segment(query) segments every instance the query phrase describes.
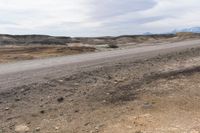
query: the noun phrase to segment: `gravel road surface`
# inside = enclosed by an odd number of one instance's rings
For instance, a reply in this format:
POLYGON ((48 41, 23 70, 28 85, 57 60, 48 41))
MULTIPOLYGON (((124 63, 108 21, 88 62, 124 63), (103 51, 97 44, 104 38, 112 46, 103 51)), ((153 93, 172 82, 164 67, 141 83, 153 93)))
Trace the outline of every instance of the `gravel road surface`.
POLYGON ((14 87, 25 85, 32 83, 43 82, 47 82, 47 80, 61 77, 74 72, 78 71, 79 69, 83 69, 96 66, 107 63, 126 59, 130 59, 132 60, 140 58, 147 58, 175 51, 179 51, 190 48, 200 47, 200 40, 194 40, 192 41, 187 41, 172 43, 168 43, 160 45, 156 44, 155 45, 145 46, 134 48, 118 50, 102 52, 84 54, 62 57, 57 57, 45 59, 34 60, 17 62, 18 63, 2 64, 0 66, 0 91, 5 91, 6 89, 10 89, 14 87))

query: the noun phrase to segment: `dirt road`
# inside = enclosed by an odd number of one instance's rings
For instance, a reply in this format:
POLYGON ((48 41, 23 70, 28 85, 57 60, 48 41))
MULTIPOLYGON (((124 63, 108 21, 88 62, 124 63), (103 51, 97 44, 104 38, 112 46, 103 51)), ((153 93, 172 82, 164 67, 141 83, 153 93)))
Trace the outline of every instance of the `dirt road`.
POLYGON ((139 47, 132 49, 128 49, 106 52, 87 54, 65 57, 28 61, 9 64, 2 64, 0 67, 0 133, 74 133, 200 133, 200 114, 199 110, 200 106, 200 86, 199 82, 200 78, 200 40, 195 40, 176 43, 139 47))
POLYGON ((37 82, 44 82, 50 79, 58 78, 76 71, 79 69, 97 66, 103 63, 117 61, 125 59, 130 59, 132 60, 140 58, 147 58, 155 56, 161 54, 165 54, 174 51, 178 51, 183 50, 189 48, 200 47, 200 40, 194 40, 192 41, 188 41, 158 45, 145 46, 136 48, 119 50, 106 52, 93 53, 77 55, 62 57, 58 57, 46 59, 26 61, 18 62, 19 63, 1 64, 0 67, 0 91, 10 88, 24 85, 37 82))

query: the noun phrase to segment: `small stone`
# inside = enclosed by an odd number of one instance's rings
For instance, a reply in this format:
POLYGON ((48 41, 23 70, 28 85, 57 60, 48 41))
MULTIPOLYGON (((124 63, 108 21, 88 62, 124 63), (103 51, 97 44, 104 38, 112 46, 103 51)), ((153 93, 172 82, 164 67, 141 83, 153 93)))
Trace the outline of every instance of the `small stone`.
POLYGON ((22 100, 20 98, 16 98, 15 100, 16 102, 22 100))
POLYGON ((78 86, 79 86, 79 83, 76 83, 73 85, 78 86))
POLYGON ((103 124, 101 124, 95 127, 95 131, 98 132, 100 129, 101 128, 105 125, 103 124))
POLYGON ((9 107, 6 107, 5 109, 6 111, 9 110, 9 107))
POLYGON ((69 99, 70 102, 71 100, 71 102, 75 100, 71 99, 69 99))
POLYGON ((146 103, 141 107, 144 109, 152 109, 153 107, 154 106, 150 103, 146 103))
POLYGON ((37 127, 35 130, 38 132, 39 130, 40 132, 40 127, 37 127))
POLYGON ((62 83, 64 81, 62 80, 58 80, 58 82, 62 83))
POLYGON ((91 123, 89 122, 88 122, 83 125, 86 126, 87 126, 91 123))
POLYGON ((59 130, 59 127, 55 127, 55 130, 59 130))
POLYGON ((116 82, 115 80, 114 84, 118 84, 117 80, 116 82))
POLYGON ((24 124, 22 124, 15 127, 15 132, 20 133, 25 133, 29 131, 30 130, 28 126, 24 124))
POLYGON ((106 103, 106 100, 103 100, 103 103, 106 103))
POLYGON ((98 125, 97 127, 96 125, 95 130, 98 131, 99 129, 98 125))
POLYGON ((40 113, 43 114, 46 112, 43 110, 41 110, 40 113))
POLYGON ((128 129, 132 129, 133 127, 129 125, 130 126, 127 126, 128 129))
POLYGON ((80 111, 77 109, 73 112, 78 113, 80 111))
POLYGON ((61 97, 56 100, 60 103, 64 101, 64 99, 65 98, 61 97))

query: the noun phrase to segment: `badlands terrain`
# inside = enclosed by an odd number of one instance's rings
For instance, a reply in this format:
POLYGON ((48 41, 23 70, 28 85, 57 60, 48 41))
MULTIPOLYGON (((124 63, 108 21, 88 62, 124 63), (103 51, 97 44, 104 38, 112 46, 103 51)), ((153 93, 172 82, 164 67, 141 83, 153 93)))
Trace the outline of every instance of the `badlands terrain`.
POLYGON ((115 37, 73 37, 57 37, 42 35, 6 35, 0 34, 0 63, 5 63, 18 61, 23 60, 28 60, 44 58, 48 57, 52 57, 77 54, 83 53, 99 51, 108 51, 113 49, 111 48, 118 48, 123 49, 121 48, 137 47, 143 45, 149 45, 149 43, 154 43, 154 44, 170 42, 174 42, 192 39, 200 38, 200 34, 188 33, 179 33, 175 34, 151 35, 144 36, 146 35, 127 35, 115 37))
POLYGON ((1 35, 0 40, 0 133, 200 133, 200 64, 200 35, 189 33, 179 33, 174 35, 125 36, 115 37, 85 38, 56 37, 32 35, 33 36, 21 36, 1 35))

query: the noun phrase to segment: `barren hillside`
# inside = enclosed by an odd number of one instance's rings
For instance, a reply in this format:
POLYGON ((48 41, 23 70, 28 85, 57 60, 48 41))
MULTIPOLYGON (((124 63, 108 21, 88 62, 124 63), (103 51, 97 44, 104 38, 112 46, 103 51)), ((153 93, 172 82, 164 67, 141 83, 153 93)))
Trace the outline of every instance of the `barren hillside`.
POLYGON ((188 33, 178 33, 176 34, 172 34, 152 35, 127 35, 115 37, 73 37, 59 37, 43 35, 5 35, 1 34, 0 37, 0 45, 30 45, 34 44, 53 45, 53 44, 60 45, 66 45, 70 43, 80 43, 93 45, 106 44, 117 44, 136 43, 140 43, 156 41, 171 41, 169 40, 175 41, 177 40, 178 41, 186 39, 196 38, 200 38, 200 34, 188 33))

